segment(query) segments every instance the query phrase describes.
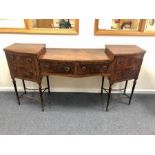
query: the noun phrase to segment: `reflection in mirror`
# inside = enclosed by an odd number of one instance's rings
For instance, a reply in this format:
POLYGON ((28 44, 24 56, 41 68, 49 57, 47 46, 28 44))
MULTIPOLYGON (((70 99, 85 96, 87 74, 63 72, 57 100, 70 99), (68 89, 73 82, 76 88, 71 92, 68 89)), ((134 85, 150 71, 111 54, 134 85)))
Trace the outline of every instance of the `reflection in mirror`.
POLYGON ((95 19, 94 30, 94 34, 97 35, 102 35, 125 36, 155 36, 155 19, 95 19))
POLYGON ((136 31, 138 30, 140 23, 140 19, 109 19, 111 20, 105 19, 100 19, 99 22, 99 29, 112 30, 123 30, 136 31))
POLYGON ((28 28, 45 28, 60 29, 74 29, 75 27, 75 20, 73 19, 27 19, 26 21, 28 24, 28 28))
POLYGON ((146 19, 145 30, 146 31, 155 31, 155 19, 146 19))

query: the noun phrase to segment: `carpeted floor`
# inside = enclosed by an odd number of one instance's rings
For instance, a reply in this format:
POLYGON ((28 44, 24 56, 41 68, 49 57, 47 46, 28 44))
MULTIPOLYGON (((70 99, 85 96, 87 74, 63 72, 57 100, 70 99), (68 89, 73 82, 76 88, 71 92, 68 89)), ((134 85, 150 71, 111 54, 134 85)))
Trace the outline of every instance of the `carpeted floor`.
POLYGON ((111 99, 111 103, 109 107, 109 112, 105 112, 106 99, 105 95, 86 93, 53 93, 49 96, 48 94, 44 94, 44 102, 46 103, 45 112, 41 112, 41 106, 36 102, 25 98, 21 100, 21 104, 22 105, 18 106, 14 92, 0 92, 0 135, 7 134, 25 134, 23 135, 32 134, 53 134, 51 135, 66 134, 68 135, 73 134, 92 134, 109 134, 155 134, 155 95, 134 95, 131 106, 127 106, 128 99, 118 94, 113 94, 111 99))

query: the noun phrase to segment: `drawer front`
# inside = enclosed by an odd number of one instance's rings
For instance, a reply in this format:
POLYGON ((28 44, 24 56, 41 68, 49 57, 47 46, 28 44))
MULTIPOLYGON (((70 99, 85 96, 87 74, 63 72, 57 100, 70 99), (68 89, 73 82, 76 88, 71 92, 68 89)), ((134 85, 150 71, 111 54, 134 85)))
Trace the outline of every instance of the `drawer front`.
POLYGON ((35 65, 35 62, 33 56, 29 57, 31 56, 18 56, 17 59, 17 63, 20 65, 26 65, 31 66, 35 65))
POLYGON ((77 74, 81 74, 79 75, 86 74, 95 74, 108 73, 109 64, 105 63, 79 63, 77 67, 77 74))
POLYGON ((20 56, 22 55, 8 54, 7 57, 9 63, 13 65, 22 66, 26 66, 30 67, 30 68, 35 66, 35 59, 37 59, 33 56, 26 56, 24 55, 20 56))
POLYGON ((20 56, 22 55, 17 55, 9 54, 8 57, 9 61, 10 61, 15 64, 17 65, 32 66, 32 68, 35 64, 35 60, 34 56, 30 56, 24 55, 20 56))
POLYGON ((75 72, 75 65, 73 63, 69 62, 57 62, 51 61, 53 62, 44 61, 46 62, 42 61, 44 62, 40 62, 41 72, 43 74, 51 73, 55 74, 53 73, 58 74, 74 74, 75 72))
POLYGON ((142 60, 142 56, 130 56, 124 57, 126 56, 119 56, 121 57, 117 57, 116 60, 116 70, 119 70, 127 68, 133 68, 134 70, 138 69, 140 65, 142 60))

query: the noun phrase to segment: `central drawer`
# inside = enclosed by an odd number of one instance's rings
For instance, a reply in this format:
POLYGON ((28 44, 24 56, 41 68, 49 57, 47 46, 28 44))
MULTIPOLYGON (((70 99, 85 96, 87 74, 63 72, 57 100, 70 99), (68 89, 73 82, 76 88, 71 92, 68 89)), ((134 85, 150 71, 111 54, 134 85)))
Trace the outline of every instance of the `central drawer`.
POLYGON ((48 74, 52 73, 55 74, 53 73, 58 74, 74 74, 75 72, 75 65, 71 62, 54 61, 53 61, 42 61, 40 62, 41 74, 48 74))

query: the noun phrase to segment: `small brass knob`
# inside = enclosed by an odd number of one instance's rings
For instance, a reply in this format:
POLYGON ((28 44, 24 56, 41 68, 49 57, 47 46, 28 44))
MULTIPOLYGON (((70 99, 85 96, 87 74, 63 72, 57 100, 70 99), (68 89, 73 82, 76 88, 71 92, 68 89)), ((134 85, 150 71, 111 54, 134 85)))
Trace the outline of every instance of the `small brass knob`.
POLYGON ((31 75, 33 72, 31 69, 30 71, 31 75))
POLYGON ((107 66, 103 66, 103 69, 106 70, 107 68, 107 66))
POLYGON ((15 73, 17 70, 17 68, 15 66, 14 69, 15 73))
POLYGON ((87 67, 86 69, 86 66, 82 66, 81 70, 82 68, 82 71, 86 71, 87 67))
POLYGON ((14 58, 14 56, 12 55, 10 55, 10 59, 13 60, 14 58))
POLYGON ((32 59, 30 58, 28 58, 26 59, 28 63, 31 63, 32 61, 32 59))
POLYGON ((64 68, 66 72, 69 72, 71 68, 69 66, 65 66, 65 68, 64 68))

